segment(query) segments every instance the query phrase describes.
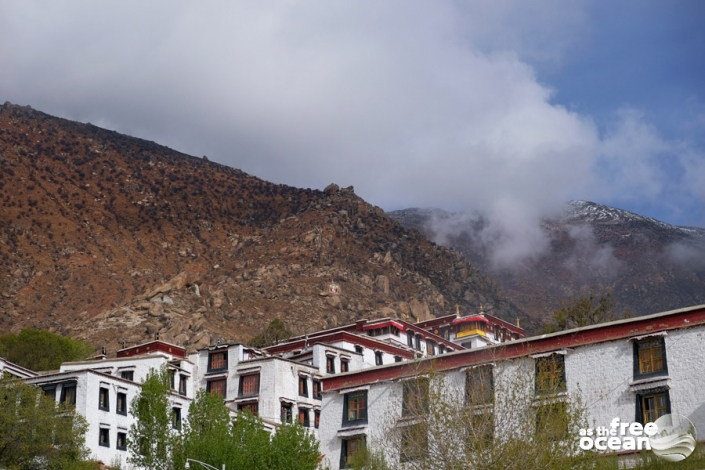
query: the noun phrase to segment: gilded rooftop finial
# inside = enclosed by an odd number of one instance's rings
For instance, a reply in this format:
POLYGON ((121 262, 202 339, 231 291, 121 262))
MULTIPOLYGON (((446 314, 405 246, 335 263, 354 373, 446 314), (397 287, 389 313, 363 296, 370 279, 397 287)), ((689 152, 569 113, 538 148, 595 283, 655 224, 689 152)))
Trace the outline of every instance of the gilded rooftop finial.
POLYGON ((459 304, 456 304, 456 315, 459 315, 459 304))

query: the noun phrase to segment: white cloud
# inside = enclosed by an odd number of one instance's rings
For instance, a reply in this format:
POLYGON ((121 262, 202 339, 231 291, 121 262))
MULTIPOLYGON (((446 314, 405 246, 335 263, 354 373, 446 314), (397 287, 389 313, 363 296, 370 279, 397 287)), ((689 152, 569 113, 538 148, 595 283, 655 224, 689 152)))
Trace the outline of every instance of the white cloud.
MULTIPOLYGON (((0 98, 78 120, 89 121, 227 164, 269 180, 297 186, 322 188, 331 182, 355 186, 357 194, 387 209, 415 206, 437 206, 453 210, 482 209, 489 215, 492 237, 505 262, 539 253, 547 244, 539 235, 538 220, 557 211, 568 198, 588 198, 603 191, 611 197, 657 198, 665 189, 658 158, 671 147, 637 115, 627 113, 602 142, 591 119, 552 103, 552 90, 538 81, 531 63, 542 62, 559 68, 561 59, 589 26, 581 3, 555 0, 474 2, 265 2, 255 1, 198 3, 182 1, 98 3, 94 2, 0 2, 0 98)), ((695 186, 704 179, 700 157, 682 164, 696 170, 682 181, 695 186)))

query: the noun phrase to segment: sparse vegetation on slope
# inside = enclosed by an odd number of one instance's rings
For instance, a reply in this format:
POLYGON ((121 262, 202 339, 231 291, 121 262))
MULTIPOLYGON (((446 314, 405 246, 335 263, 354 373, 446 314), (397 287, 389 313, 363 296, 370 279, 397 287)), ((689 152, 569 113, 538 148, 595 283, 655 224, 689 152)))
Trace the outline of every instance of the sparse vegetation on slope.
POLYGON ((55 118, 31 109, 5 103, 0 110, 0 333, 34 327, 86 339, 97 346, 106 345, 109 353, 122 346, 142 342, 158 333, 163 339, 195 348, 212 342, 216 339, 246 341, 265 329, 272 320, 279 317, 294 334, 380 316, 397 316, 421 319, 453 312, 456 303, 464 313, 474 311, 482 304, 494 306, 493 313, 513 321, 520 311, 502 298, 494 282, 454 252, 432 244, 418 232, 408 230, 354 194, 352 188, 341 189, 333 185, 322 191, 272 184, 223 165, 192 157, 155 144, 92 126, 55 118), (335 281, 340 287, 340 295, 328 295, 328 285, 335 281))

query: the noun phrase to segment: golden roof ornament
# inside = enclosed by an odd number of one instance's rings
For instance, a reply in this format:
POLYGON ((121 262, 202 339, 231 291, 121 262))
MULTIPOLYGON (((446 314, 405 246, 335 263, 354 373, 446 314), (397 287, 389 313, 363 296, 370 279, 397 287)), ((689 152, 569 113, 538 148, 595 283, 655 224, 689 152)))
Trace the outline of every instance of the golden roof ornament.
POLYGON ((459 304, 456 303, 456 315, 458 316, 460 315, 459 310, 459 304))
POLYGON ((482 303, 480 306, 480 313, 484 313, 484 307, 482 303))

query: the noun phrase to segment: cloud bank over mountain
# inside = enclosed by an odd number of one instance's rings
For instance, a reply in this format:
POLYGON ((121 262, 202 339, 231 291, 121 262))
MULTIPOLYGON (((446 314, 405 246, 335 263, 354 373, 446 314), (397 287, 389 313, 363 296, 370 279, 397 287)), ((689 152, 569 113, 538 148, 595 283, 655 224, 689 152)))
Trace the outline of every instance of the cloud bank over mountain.
MULTIPOLYGON (((329 182, 354 186, 357 194, 386 209, 420 206, 460 210, 482 210, 488 217, 488 231, 500 246, 504 263, 523 259, 543 250, 547 242, 539 228, 540 218, 555 215, 570 198, 646 207, 672 215, 670 222, 705 223, 705 153, 701 142, 664 136, 639 107, 615 107, 613 121, 607 126, 555 99, 557 91, 539 78, 538 70, 560 69, 571 54, 581 49, 595 24, 585 3, 548 0, 530 3, 508 0, 496 2, 386 2, 364 3, 318 2, 212 2, 205 5, 182 1, 98 3, 0 2, 0 98, 146 138, 241 169, 270 181, 302 187, 324 188, 329 182)), ((705 130, 702 96, 693 96, 692 128, 705 130)))

